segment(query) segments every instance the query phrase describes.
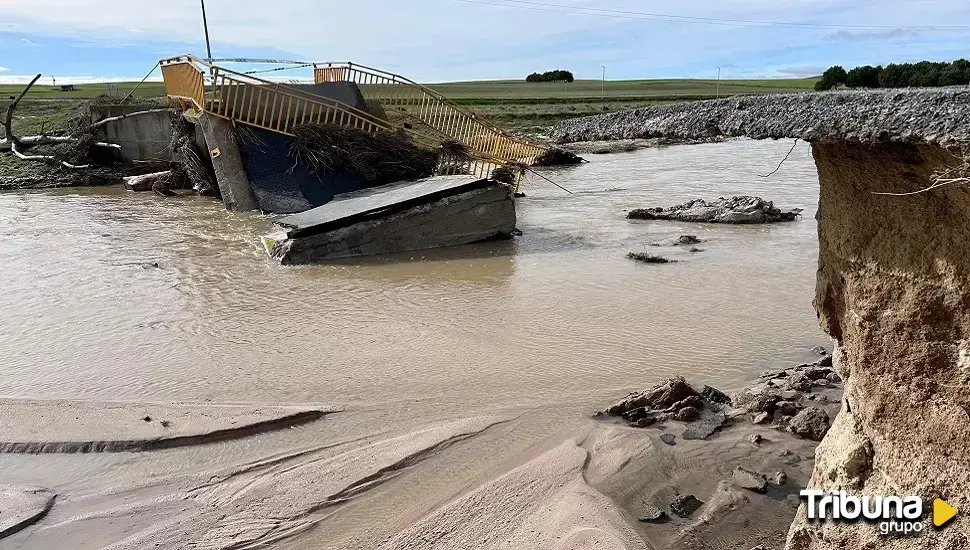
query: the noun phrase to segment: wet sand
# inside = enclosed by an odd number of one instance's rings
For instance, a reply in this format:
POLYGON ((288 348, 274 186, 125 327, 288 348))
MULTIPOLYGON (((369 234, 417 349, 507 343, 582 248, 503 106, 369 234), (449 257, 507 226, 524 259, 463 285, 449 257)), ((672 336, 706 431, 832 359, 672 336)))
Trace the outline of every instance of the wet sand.
MULTIPOLYGON (((374 530, 348 545, 318 545, 318 540, 332 534, 326 526, 339 516, 345 521, 370 521, 367 507, 400 477, 465 460, 463 454, 529 425, 531 413, 473 417, 433 423, 410 430, 336 440, 276 454, 245 463, 135 479, 96 490, 85 496, 62 496, 39 525, 10 536, 4 543, 15 548, 58 548, 71 541, 72 548, 161 548, 348 547, 385 549, 450 548, 616 548, 730 548, 761 544, 778 548, 798 506, 792 496, 809 480, 815 443, 742 420, 704 441, 682 439, 683 424, 676 422, 648 429, 628 427, 614 421, 588 419, 518 452, 500 467, 463 486, 452 486, 453 498, 440 494, 423 511, 406 518, 400 530, 374 530), (767 475, 784 471, 787 481, 760 494, 730 484, 731 472, 738 465, 767 475), (672 514, 669 505, 677 495, 691 494, 707 504, 685 519, 672 514), (650 506, 666 511, 667 519, 657 523, 638 520, 650 506), (750 440, 754 433, 764 437, 758 444, 750 440)), ((217 412, 199 415, 197 406, 186 414, 212 418, 212 428, 226 420, 217 412)), ((39 501, 28 507, 33 520, 44 518, 39 501)), ((187 418, 173 405, 166 411, 174 418, 187 418)), ((49 426, 44 429, 61 440, 65 437, 49 426)))
POLYGON ((317 420, 334 411, 308 408, 220 404, 216 405, 150 403, 119 403, 88 401, 59 401, 0 400, 0 453, 22 453, 27 454, 56 453, 123 452, 146 451, 212 443, 300 425, 317 420))

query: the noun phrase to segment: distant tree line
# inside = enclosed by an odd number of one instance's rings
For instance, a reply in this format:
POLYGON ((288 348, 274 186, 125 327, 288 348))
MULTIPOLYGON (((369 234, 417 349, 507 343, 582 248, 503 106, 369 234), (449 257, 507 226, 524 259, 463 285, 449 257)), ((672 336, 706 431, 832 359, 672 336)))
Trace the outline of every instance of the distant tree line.
POLYGON ((562 70, 554 70, 541 73, 534 73, 528 76, 526 80, 528 82, 563 82, 572 83, 574 80, 574 76, 570 71, 562 70))
POLYGON ((839 86, 854 88, 890 88, 913 87, 932 87, 970 84, 970 62, 966 59, 959 59, 951 63, 923 61, 916 63, 890 64, 884 67, 880 66, 873 67, 868 65, 854 68, 848 71, 840 66, 833 66, 824 72, 820 81, 816 83, 815 89, 819 91, 829 90, 839 86))

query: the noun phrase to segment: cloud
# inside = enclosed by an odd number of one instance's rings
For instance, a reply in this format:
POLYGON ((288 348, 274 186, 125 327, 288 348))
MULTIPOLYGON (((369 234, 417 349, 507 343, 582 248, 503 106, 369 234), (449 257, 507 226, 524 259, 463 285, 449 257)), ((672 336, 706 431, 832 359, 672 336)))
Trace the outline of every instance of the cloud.
POLYGON ((842 30, 832 33, 826 34, 825 39, 831 41, 842 41, 846 42, 850 41, 873 40, 890 40, 900 38, 914 38, 922 36, 926 31, 912 28, 898 28, 894 29, 881 31, 856 31, 842 30))
POLYGON ((829 67, 817 66, 794 66, 792 67, 783 67, 778 69, 779 74, 796 78, 807 78, 821 75, 829 67))
POLYGON ((1 66, 0 67, 0 72, 8 71, 9 69, 5 67, 1 66))
POLYGON ((26 38, 22 38, 21 37, 20 42, 25 44, 29 46, 34 46, 37 44, 36 43, 26 38))
MULTIPOLYGON (((846 28, 710 25, 621 17, 602 17, 572 13, 568 10, 536 11, 504 6, 462 3, 456 0, 411 0, 403 10, 400 0, 322 3, 317 0, 277 1, 267 12, 265 0, 206 0, 214 56, 255 56, 257 52, 310 60, 351 60, 397 72, 422 81, 517 78, 538 70, 566 67, 582 78, 598 78, 605 64, 610 78, 636 78, 716 73, 718 64, 732 74, 779 74, 795 68, 885 61, 899 56, 904 47, 907 56, 944 57, 965 48, 965 31, 918 31, 913 28, 970 24, 970 3, 965 0, 882 0, 878 3, 851 0, 693 0, 655 8, 679 16, 842 25, 846 28)), ((148 69, 158 58, 190 51, 205 53, 199 0, 169 0, 160 11, 156 0, 125 0, 104 10, 104 0, 0 0, 0 30, 15 36, 26 35, 47 48, 64 43, 71 49, 70 65, 55 70, 79 74, 116 71, 117 61, 104 53, 105 48, 125 48, 125 56, 148 69)), ((650 12, 642 0, 609 0, 608 10, 650 12)), ((601 0, 536 0, 582 8, 605 8, 601 0)), ((30 67, 52 65, 41 46, 30 67)), ((502 4, 506 0, 486 0, 488 4, 502 4)))

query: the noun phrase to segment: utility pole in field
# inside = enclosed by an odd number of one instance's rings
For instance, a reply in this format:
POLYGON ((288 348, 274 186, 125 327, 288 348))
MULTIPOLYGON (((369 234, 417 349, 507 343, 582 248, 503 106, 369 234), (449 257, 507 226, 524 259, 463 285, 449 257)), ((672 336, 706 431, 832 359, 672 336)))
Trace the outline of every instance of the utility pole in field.
POLYGON ((603 100, 605 101, 605 84, 606 68, 603 64, 602 69, 601 93, 601 95, 603 100))
POLYGON ((721 74, 721 68, 722 67, 718 66, 718 71, 716 87, 716 98, 719 99, 719 86, 721 74))

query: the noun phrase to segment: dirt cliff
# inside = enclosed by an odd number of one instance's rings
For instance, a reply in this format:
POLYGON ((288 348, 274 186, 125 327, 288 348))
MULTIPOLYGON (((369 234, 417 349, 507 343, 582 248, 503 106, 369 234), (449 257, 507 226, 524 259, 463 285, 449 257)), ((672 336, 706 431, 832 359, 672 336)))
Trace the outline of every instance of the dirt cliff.
MULTIPOLYGON (((906 193, 927 187, 934 169, 955 163, 955 156, 938 146, 891 143, 878 144, 829 140, 812 143, 820 180, 819 235, 820 253, 815 304, 823 329, 836 340, 836 366, 846 385, 842 409, 818 450, 810 489, 842 489, 854 495, 911 495, 923 497, 925 514, 931 513, 933 498, 940 497, 964 511, 970 508, 970 331, 970 189, 956 184, 909 196, 886 196, 877 192, 906 193)), ((919 536, 881 536, 877 527, 869 523, 809 522, 803 504, 789 533, 787 546, 790 550, 886 548, 903 549, 917 548, 964 549, 970 547, 970 516, 963 512, 946 527, 935 529, 930 521, 919 536)))

